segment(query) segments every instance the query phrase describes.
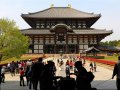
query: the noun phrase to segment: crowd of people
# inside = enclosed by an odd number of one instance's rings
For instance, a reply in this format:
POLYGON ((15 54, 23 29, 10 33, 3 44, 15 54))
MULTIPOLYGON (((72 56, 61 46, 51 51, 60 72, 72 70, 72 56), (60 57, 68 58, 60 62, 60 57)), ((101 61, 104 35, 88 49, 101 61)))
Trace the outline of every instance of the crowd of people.
MULTIPOLYGON (((66 77, 56 76, 56 72, 57 70, 54 62, 52 61, 43 62, 43 58, 42 57, 37 59, 39 60, 37 61, 33 61, 29 60, 17 62, 12 61, 12 62, 7 64, 7 66, 0 66, 0 85, 2 81, 2 83, 5 83, 5 75, 6 71, 11 73, 12 78, 13 77, 17 74, 21 75, 20 76, 20 86, 27 86, 30 88, 28 89, 37 90, 97 90, 96 88, 92 88, 91 85, 92 80, 93 82, 94 76, 92 72, 96 72, 96 63, 94 62, 90 62, 89 66, 90 68, 89 72, 87 71, 85 67, 86 63, 85 59, 80 59, 76 61, 77 60, 68 60, 65 62, 64 63, 63 59, 58 59, 57 62, 57 66, 60 67, 63 65, 65 65, 65 69, 66 77), (76 78, 72 78, 69 76, 74 75, 76 76, 76 78), (27 83, 23 82, 25 81, 24 79, 26 78, 27 83), (71 73, 71 71, 74 71, 74 73, 71 73)), ((119 87, 120 79, 120 71, 119 73, 120 66, 119 68, 120 62, 120 57, 118 57, 118 61, 117 65, 116 63, 113 71, 112 80, 116 74, 117 76, 116 82, 117 88, 117 90, 120 90, 120 85, 119 87)))
MULTIPOLYGON (((43 58, 39 58, 38 61, 33 62, 29 60, 27 61, 16 62, 12 61, 11 63, 7 65, 7 71, 10 72, 12 77, 19 73, 20 77, 20 86, 28 86, 29 89, 36 90, 95 90, 91 86, 91 82, 94 78, 94 74, 91 78, 87 78, 90 77, 87 71, 83 66, 83 62, 82 61, 68 60, 65 63, 66 69, 65 67, 66 77, 56 76, 56 67, 54 62, 52 61, 48 61, 45 63, 43 63, 43 58), (76 76, 76 79, 71 78, 70 75, 72 75, 72 74, 76 76), (26 78, 27 83, 25 84, 24 80, 25 78, 23 77, 27 77, 26 78), (70 73, 71 70, 75 72, 74 73, 70 73)), ((60 60, 56 62, 58 62, 58 66, 60 66, 64 64, 64 61, 62 60, 60 60)))

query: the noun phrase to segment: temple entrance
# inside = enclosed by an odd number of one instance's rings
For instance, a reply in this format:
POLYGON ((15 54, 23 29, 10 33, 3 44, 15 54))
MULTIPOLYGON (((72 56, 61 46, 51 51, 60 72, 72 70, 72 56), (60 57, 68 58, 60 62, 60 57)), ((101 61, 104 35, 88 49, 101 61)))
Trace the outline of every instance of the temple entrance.
POLYGON ((44 53, 48 53, 53 54, 54 52, 54 45, 45 45, 44 48, 44 53))
POLYGON ((58 53, 58 54, 62 52, 62 53, 66 53, 66 45, 57 45, 56 48, 56 53, 58 53))
POLYGON ((69 54, 73 53, 77 53, 78 51, 78 46, 76 45, 68 45, 68 52, 69 54))

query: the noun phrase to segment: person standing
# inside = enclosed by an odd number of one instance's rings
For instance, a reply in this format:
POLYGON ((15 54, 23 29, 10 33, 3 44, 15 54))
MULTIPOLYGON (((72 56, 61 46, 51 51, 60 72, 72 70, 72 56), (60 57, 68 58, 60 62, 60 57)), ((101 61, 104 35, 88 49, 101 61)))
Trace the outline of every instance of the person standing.
MULTIPOLYGON (((33 64, 31 68, 32 72, 33 88, 36 90, 37 90, 38 84, 39 82, 39 85, 40 86, 40 77, 42 72, 44 68, 44 64, 42 63, 43 59, 41 56, 39 59, 38 57, 38 61, 33 64)), ((41 88, 39 87, 39 90, 41 88)))
POLYGON ((66 64, 66 70, 65 68, 66 77, 70 77, 70 68, 69 64, 66 64))
POLYGON ((1 81, 2 83, 1 72, 2 66, 0 64, 0 90, 1 90, 1 81))
POLYGON ((3 66, 2 65, 1 73, 2 83, 5 83, 5 68, 7 67, 3 66))
POLYGON ((25 86, 24 82, 24 78, 25 72, 21 66, 19 73, 20 73, 20 86, 25 86))
POLYGON ((95 73, 96 71, 96 63, 95 61, 93 65, 94 71, 95 73))
POLYGON ((113 72, 112 79, 113 79, 116 74, 116 82, 117 90, 120 90, 120 55, 118 58, 118 62, 115 64, 113 72))
POLYGON ((90 71, 93 72, 93 63, 91 62, 89 66, 90 66, 90 71))
POLYGON ((76 63, 75 61, 75 66, 77 70, 77 72, 75 72, 76 78, 76 84, 77 90, 91 90, 91 85, 88 77, 88 73, 86 69, 82 66, 82 61, 77 61, 76 63))
POLYGON ((15 62, 13 60, 10 65, 11 76, 13 76, 11 77, 15 76, 15 62))

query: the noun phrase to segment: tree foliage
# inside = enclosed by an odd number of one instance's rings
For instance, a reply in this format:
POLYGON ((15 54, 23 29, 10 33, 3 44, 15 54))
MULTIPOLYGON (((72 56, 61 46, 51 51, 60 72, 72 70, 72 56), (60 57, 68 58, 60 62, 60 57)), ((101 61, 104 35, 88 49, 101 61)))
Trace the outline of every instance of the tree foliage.
POLYGON ((120 39, 117 46, 120 47, 120 39))
POLYGON ((100 42, 100 45, 109 46, 111 46, 120 47, 120 40, 114 40, 112 41, 100 42))
POLYGON ((28 44, 29 46, 28 41, 28 37, 24 36, 20 31, 16 25, 16 23, 12 20, 6 19, 2 18, 4 19, 0 19, 0 54, 1 60, 14 57, 18 57, 25 53, 26 53, 26 52, 28 48, 28 44))

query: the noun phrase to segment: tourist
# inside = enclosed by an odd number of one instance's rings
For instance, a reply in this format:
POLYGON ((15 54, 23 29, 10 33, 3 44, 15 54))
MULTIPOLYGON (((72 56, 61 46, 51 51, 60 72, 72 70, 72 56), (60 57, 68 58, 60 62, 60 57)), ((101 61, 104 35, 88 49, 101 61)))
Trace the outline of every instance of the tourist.
POLYGON ((96 63, 95 61, 93 65, 94 71, 95 73, 96 71, 96 63))
POLYGON ((25 75, 27 83, 27 87, 29 84, 29 78, 28 73, 30 69, 30 67, 31 66, 27 65, 25 71, 25 75))
POLYGON ((62 70, 62 66, 64 63, 62 59, 59 59, 59 70, 61 71, 62 70))
POLYGON ((29 89, 33 89, 33 77, 32 79, 33 73, 31 69, 32 64, 32 62, 30 66, 29 64, 29 68, 28 72, 25 73, 27 73, 26 76, 27 74, 28 83, 27 83, 29 87, 29 89))
POLYGON ((66 63, 66 65, 69 65, 69 60, 67 60, 66 63))
POLYGON ((12 78, 14 75, 15 77, 15 62, 13 60, 10 64, 10 70, 12 78))
POLYGON ((93 72, 93 63, 91 62, 89 66, 90 66, 90 72, 93 72))
POLYGON ((115 64, 113 72, 112 79, 113 79, 116 74, 116 82, 117 90, 120 90, 120 57, 119 55, 117 64, 115 64))
POLYGON ((70 67, 68 62, 66 65, 65 71, 66 75, 66 77, 70 77, 70 67))
POLYGON ((20 86, 25 86, 24 82, 24 78, 25 72, 23 69, 24 68, 20 68, 20 72, 19 70, 20 76, 20 86))
POLYGON ((8 63, 7 66, 7 71, 10 72, 11 71, 10 68, 10 63, 8 63))
POLYGON ((72 60, 70 60, 69 65, 70 66, 70 70, 74 70, 73 69, 74 64, 72 60))
POLYGON ((0 64, 0 87, 1 89, 1 84, 2 80, 1 75, 1 70, 2 68, 0 64))
POLYGON ((15 73, 18 74, 19 74, 19 65, 18 67, 19 62, 17 62, 19 61, 15 62, 15 73))
POLYGON ((5 68, 7 67, 3 66, 2 65, 1 74, 2 83, 5 83, 5 68))
POLYGON ((38 82, 40 87, 40 78, 41 72, 42 72, 44 68, 44 64, 42 63, 43 59, 44 58, 40 57, 37 62, 33 63, 32 67, 31 68, 33 76, 32 74, 33 86, 33 88, 36 90, 37 90, 38 82))
MULTIPOLYGON (((55 90, 55 87, 53 85, 54 80, 53 82, 54 79, 54 74, 52 69, 50 68, 52 68, 50 64, 46 64, 44 67, 44 70, 42 72, 40 78, 41 76, 40 81, 40 90, 55 90)), ((57 90, 57 89, 56 88, 56 90, 57 90)))
POLYGON ((91 90, 91 85, 88 77, 88 73, 86 69, 82 66, 82 61, 77 61, 76 63, 75 61, 75 66, 78 72, 75 72, 76 78, 76 84, 78 85, 76 85, 78 90, 91 90))
POLYGON ((83 66, 85 66, 86 62, 86 61, 83 57, 83 66))
POLYGON ((59 59, 57 59, 57 66, 59 66, 59 59))

